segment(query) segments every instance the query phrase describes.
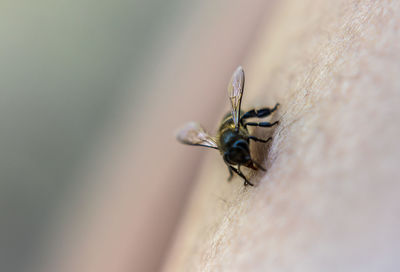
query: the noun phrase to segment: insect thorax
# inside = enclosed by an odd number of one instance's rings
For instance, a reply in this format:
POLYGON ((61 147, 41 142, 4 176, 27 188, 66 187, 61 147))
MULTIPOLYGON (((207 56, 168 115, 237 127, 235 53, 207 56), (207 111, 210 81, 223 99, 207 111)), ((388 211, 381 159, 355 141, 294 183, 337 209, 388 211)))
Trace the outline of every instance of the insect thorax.
POLYGON ((236 130, 231 114, 229 113, 223 119, 218 131, 217 140, 221 153, 223 153, 229 149, 236 141, 240 140, 244 140, 248 143, 248 133, 247 129, 242 126, 239 126, 239 131, 236 130))

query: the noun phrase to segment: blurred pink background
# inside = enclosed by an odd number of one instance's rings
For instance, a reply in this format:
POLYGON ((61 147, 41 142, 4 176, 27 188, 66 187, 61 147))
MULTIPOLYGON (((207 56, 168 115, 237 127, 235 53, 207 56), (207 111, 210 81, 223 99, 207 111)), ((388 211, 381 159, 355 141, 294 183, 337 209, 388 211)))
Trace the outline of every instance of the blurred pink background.
POLYGON ((266 24, 274 8, 273 1, 162 1, 86 1, 18 3, 11 1, 3 2, 1 11, 1 89, 2 160, 2 234, 4 238, 1 271, 32 271, 33 267, 41 271, 154 271, 160 267, 200 165, 203 151, 179 145, 174 138, 174 131, 187 121, 196 120, 211 130, 218 124, 220 115, 226 110, 226 85, 233 70, 240 64, 257 35, 257 31, 266 24))

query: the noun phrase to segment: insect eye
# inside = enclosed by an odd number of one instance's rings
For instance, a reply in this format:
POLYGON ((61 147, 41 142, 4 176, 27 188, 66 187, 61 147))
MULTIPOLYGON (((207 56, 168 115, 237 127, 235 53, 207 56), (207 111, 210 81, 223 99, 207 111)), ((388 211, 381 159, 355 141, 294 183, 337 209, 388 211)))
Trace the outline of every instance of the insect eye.
POLYGON ((248 144, 247 142, 243 140, 238 140, 240 141, 235 142, 234 147, 245 150, 246 150, 250 149, 248 148, 248 144))

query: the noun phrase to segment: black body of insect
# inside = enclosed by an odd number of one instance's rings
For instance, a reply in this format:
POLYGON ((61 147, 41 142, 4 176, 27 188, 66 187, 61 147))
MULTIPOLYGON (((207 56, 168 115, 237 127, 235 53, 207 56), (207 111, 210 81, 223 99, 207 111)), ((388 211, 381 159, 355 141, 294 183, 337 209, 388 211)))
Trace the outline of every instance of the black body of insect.
POLYGON ((274 108, 264 108, 257 110, 254 109, 244 113, 240 110, 244 84, 244 70, 239 66, 235 71, 228 86, 228 93, 231 104, 231 112, 224 117, 220 126, 216 137, 212 137, 206 133, 202 127, 198 123, 192 122, 188 123, 177 135, 178 140, 185 144, 203 146, 211 148, 218 149, 223 157, 225 163, 227 164, 230 175, 229 181, 235 173, 244 179, 244 185, 253 185, 243 174, 240 167, 244 166, 255 170, 260 169, 266 171, 263 167, 252 159, 249 146, 250 140, 266 143, 273 138, 269 138, 265 140, 250 135, 247 128, 248 126, 271 127, 279 123, 278 121, 272 123, 266 122, 246 122, 247 119, 255 117, 260 118, 266 117, 276 110, 279 104, 276 104, 274 108))

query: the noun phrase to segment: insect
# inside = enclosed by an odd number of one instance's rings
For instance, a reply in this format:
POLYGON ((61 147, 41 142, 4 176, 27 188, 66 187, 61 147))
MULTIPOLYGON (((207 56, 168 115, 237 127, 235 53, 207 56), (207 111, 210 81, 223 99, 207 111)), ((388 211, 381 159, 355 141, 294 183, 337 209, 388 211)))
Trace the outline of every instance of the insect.
POLYGON ((249 146, 250 140, 258 142, 266 143, 273 139, 271 137, 265 140, 250 135, 247 126, 270 127, 279 124, 279 120, 272 123, 266 122, 247 122, 246 120, 253 117, 262 118, 268 116, 278 108, 279 102, 272 108, 264 108, 257 110, 253 109, 244 113, 241 110, 241 102, 243 94, 245 77, 243 68, 239 66, 233 74, 228 87, 228 94, 231 104, 231 111, 223 118, 216 137, 209 136, 201 126, 201 125, 195 122, 191 122, 185 125, 177 134, 177 139, 183 144, 202 146, 219 150, 228 168, 230 176, 228 180, 232 179, 234 172, 244 180, 244 186, 249 185, 254 186, 245 176, 241 170, 241 165, 255 170, 260 169, 266 171, 263 167, 252 159, 249 146))

